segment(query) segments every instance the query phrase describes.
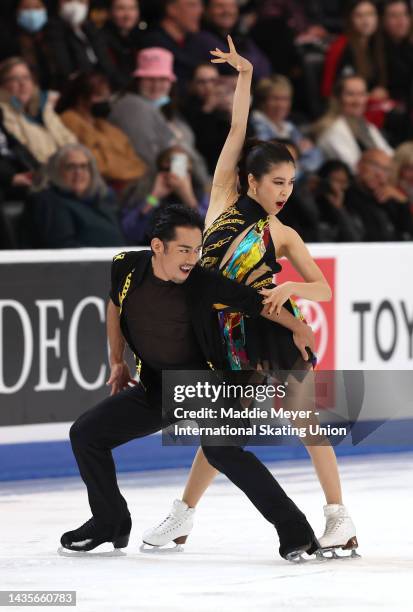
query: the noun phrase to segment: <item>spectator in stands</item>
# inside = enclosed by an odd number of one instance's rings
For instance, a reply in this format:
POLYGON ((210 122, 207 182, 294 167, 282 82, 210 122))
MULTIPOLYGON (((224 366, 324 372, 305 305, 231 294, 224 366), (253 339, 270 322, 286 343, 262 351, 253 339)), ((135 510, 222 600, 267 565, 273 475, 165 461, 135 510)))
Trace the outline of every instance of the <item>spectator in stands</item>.
POLYGON ((146 164, 137 156, 129 139, 125 133, 107 120, 111 110, 110 99, 111 91, 109 82, 106 76, 102 73, 95 71, 90 73, 83 74, 74 79, 58 104, 58 110, 63 111, 61 118, 66 127, 77 136, 78 140, 90 150, 95 158, 100 174, 115 187, 123 188, 129 183, 142 177, 147 168, 146 164))
MULTIPOLYGON (((256 44, 269 60, 272 68, 272 73, 280 73, 290 77, 296 76, 301 71, 300 58, 295 41, 296 32, 294 31, 292 22, 286 15, 282 6, 273 7, 266 2, 261 2, 257 4, 255 15, 253 13, 249 34, 256 44)), ((302 7, 298 11, 293 14, 298 15, 302 7)))
POLYGON ((221 89, 219 85, 219 74, 216 66, 210 63, 201 63, 195 69, 189 89, 189 94, 183 103, 183 113, 195 134, 195 145, 206 161, 209 173, 212 177, 218 159, 230 128, 231 118, 231 110, 221 94, 221 89))
POLYGON ((413 213, 413 142, 409 141, 404 143, 397 148, 393 160, 392 177, 392 184, 400 190, 407 198, 409 202, 411 212, 413 213))
POLYGON ((131 92, 127 92, 119 94, 111 99, 111 110, 108 120, 122 130, 128 136, 137 155, 145 161, 150 170, 154 170, 156 166, 156 159, 160 152, 174 143, 174 135, 164 118, 161 112, 153 105, 141 96, 131 92))
POLYGON ((376 149, 371 149, 364 152, 358 164, 355 183, 348 189, 345 200, 345 207, 361 220, 363 226, 362 241, 386 241, 409 240, 413 239, 413 229, 412 218, 409 210, 408 199, 398 188, 391 184, 392 158, 382 150, 376 149))
POLYGON ((39 168, 39 164, 27 148, 20 143, 4 126, 2 115, 0 112, 0 201, 15 200, 25 200, 30 188, 33 183, 33 175, 39 168))
POLYGON ((61 146, 76 142, 76 138, 63 124, 54 110, 53 102, 47 91, 40 90, 35 83, 28 64, 22 58, 9 58, 0 65, 0 108, 3 114, 3 122, 6 130, 16 138, 22 145, 26 147, 38 162, 45 163, 52 154, 61 146))
MULTIPOLYGON (((382 24, 384 32, 385 52, 387 71, 387 85, 390 97, 398 104, 393 114, 397 111, 403 120, 398 122, 397 144, 405 139, 407 134, 412 135, 409 118, 409 110, 411 112, 413 87, 413 58, 412 21, 411 8, 405 0, 386 0, 383 9, 382 24)), ((387 130, 395 131, 391 124, 386 124, 387 130)))
POLYGON ((368 97, 366 81, 358 76, 348 76, 339 81, 335 88, 335 95, 332 100, 329 112, 315 125, 314 129, 319 135, 318 144, 328 159, 338 159, 348 164, 352 171, 355 171, 362 152, 367 149, 378 148, 390 155, 394 152, 378 129, 364 118, 368 97))
POLYGON ((341 33, 343 25, 342 22, 342 7, 343 3, 342 0, 313 0, 310 2, 305 3, 306 14, 311 25, 307 26, 307 30, 306 34, 313 36, 318 34, 318 38, 325 38, 325 32, 332 33, 341 33), (322 30, 314 32, 314 28, 317 28, 321 26, 322 30))
POLYGON ((102 30, 111 59, 116 68, 118 81, 121 86, 126 86, 130 83, 135 66, 137 51, 143 47, 143 32, 139 28, 140 13, 138 0, 112 0, 110 4, 110 17, 106 22, 102 30))
POLYGON ((177 76, 179 89, 184 92, 195 67, 203 58, 198 45, 198 35, 203 8, 201 0, 162 0, 162 17, 158 26, 148 32, 145 41, 145 47, 164 47, 173 53, 175 60, 174 69, 177 76))
POLYGON ((100 176, 93 157, 89 150, 81 144, 64 146, 51 157, 47 165, 44 180, 32 197, 28 207, 28 219, 33 235, 37 237, 39 248, 62 248, 85 247, 118 246, 123 244, 124 240, 119 227, 116 211, 116 201, 112 193, 108 189, 100 176))
POLYGON ((174 146, 162 152, 158 159, 158 167, 156 175, 148 180, 144 180, 124 198, 125 205, 122 212, 122 226, 124 234, 131 244, 149 244, 147 233, 153 217, 154 211, 160 206, 165 206, 179 202, 197 210, 204 217, 208 206, 208 198, 202 186, 197 183, 192 171, 191 161, 185 150, 178 146, 174 146), (177 154, 186 156, 186 172, 180 175, 174 174, 174 158, 177 154))
MULTIPOLYGON (((254 65, 254 78, 259 79, 269 76, 271 72, 271 66, 269 60, 257 46, 251 37, 240 29, 239 24, 239 8, 237 0, 205 0, 205 10, 201 33, 197 37, 199 48, 202 50, 203 60, 210 59, 210 49, 221 48, 227 44, 227 36, 231 35, 238 51, 241 55, 249 60, 254 65)), ((227 63, 217 65, 220 74, 233 76, 233 70, 227 63)))
POLYGON ((170 129, 174 135, 174 143, 184 148, 191 157, 194 173, 206 186, 209 182, 209 177, 205 162, 195 147, 195 137, 191 128, 178 111, 176 79, 173 69, 174 58, 171 52, 166 49, 154 47, 143 49, 138 56, 137 68, 134 74, 136 78, 136 92, 161 111, 170 129))
POLYGON ((348 166, 343 162, 336 160, 331 160, 324 163, 318 173, 319 181, 316 188, 316 199, 320 213, 320 223, 325 226, 326 237, 329 242, 349 242, 361 240, 363 235, 363 227, 358 217, 352 215, 344 205, 347 192, 352 182, 352 175, 348 166))
POLYGON ((59 0, 58 9, 58 16, 50 19, 47 31, 47 39, 51 54, 54 59, 57 78, 60 87, 64 85, 67 79, 73 77, 79 72, 87 72, 97 68, 103 71, 113 82, 117 84, 116 71, 108 53, 103 35, 92 22, 88 20, 89 0, 59 0))
POLYGON ((304 137, 296 125, 287 119, 290 115, 292 105, 293 91, 291 82, 285 77, 281 75, 275 75, 270 78, 261 80, 255 89, 254 100, 255 109, 252 114, 251 124, 255 134, 260 140, 285 139, 293 141, 299 152, 300 166, 304 171, 311 172, 318 170, 323 160, 321 150, 316 147, 312 141, 304 137))
POLYGON ((3 23, 0 27, 0 61, 9 57, 20 56, 27 62, 40 85, 44 89, 51 88, 55 86, 51 56, 47 43, 46 34, 48 15, 44 2, 40 0, 18 0, 16 8, 14 24, 3 23))
POLYGON ((386 69, 383 43, 379 30, 379 18, 376 4, 371 0, 352 0, 348 5, 345 28, 345 33, 333 42, 327 54, 326 59, 322 87, 322 94, 328 98, 333 92, 334 85, 341 77, 356 74, 364 78, 371 98, 375 100, 387 99, 388 93, 386 89, 386 69))
MULTIPOLYGON (((258 15, 260 19, 269 20, 273 18, 282 19, 287 27, 291 28, 295 36, 298 43, 323 39, 327 35, 327 31, 322 23, 313 20, 314 17, 318 18, 321 14, 322 8, 319 1, 313 2, 314 6, 308 8, 306 3, 300 2, 300 0, 262 0, 258 3, 258 15)), ((336 16, 337 9, 334 0, 329 0, 329 9, 336 16)))

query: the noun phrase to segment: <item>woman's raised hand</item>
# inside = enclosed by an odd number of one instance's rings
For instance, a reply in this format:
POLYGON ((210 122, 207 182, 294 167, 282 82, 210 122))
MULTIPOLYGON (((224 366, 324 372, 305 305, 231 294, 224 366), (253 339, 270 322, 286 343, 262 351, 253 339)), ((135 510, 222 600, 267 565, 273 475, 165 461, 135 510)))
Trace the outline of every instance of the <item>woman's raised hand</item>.
POLYGON ((243 72, 252 71, 253 67, 251 63, 246 59, 239 55, 236 50, 235 46, 230 35, 227 36, 229 48, 229 52, 223 52, 217 48, 209 52, 216 57, 210 61, 213 63, 228 63, 239 72, 243 72))

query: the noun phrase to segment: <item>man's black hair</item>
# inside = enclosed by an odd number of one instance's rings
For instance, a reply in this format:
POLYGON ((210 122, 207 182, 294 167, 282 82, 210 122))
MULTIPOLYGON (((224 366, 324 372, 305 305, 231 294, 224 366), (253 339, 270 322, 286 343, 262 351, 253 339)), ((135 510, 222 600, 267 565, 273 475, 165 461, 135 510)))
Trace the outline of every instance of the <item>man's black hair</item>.
POLYGON ((201 217, 197 211, 182 204, 171 204, 156 210, 149 235, 150 239, 158 238, 163 242, 168 242, 174 240, 176 236, 176 227, 191 227, 200 229, 202 234, 204 227, 204 223, 201 217))

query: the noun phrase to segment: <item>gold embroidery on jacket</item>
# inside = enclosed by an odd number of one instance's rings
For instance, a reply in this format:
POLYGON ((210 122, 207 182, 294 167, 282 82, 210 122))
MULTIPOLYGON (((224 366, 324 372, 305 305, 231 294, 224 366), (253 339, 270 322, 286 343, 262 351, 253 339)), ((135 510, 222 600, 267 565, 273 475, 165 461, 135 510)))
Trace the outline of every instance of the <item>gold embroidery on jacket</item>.
POLYGON ((203 255, 217 248, 219 248, 225 244, 231 241, 233 239, 232 235, 222 239, 216 243, 207 246, 203 251, 203 255))
POLYGON ((119 298, 120 308, 119 315, 121 315, 123 302, 127 294, 130 287, 132 274, 133 270, 127 275, 121 293, 119 293, 119 298))
POLYGON ((120 253, 113 258, 113 262, 124 259, 124 258, 126 254, 126 252, 121 252, 123 253, 120 253))
POLYGON ((207 268, 215 266, 215 264, 217 264, 219 260, 218 257, 203 257, 201 261, 202 268, 203 267, 207 268))

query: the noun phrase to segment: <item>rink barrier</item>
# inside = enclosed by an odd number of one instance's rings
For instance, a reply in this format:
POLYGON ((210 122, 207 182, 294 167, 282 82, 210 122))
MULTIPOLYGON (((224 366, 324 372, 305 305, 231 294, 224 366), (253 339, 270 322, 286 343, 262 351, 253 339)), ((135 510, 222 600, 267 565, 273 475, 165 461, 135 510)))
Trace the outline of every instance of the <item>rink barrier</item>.
MULTIPOLYGON (((74 476, 79 474, 69 441, 59 439, 58 441, 30 442, 0 445, 0 481, 20 480, 56 477, 74 476)), ((145 438, 133 441, 112 450, 118 472, 147 471, 165 469, 190 468, 196 451, 194 446, 162 446, 160 434, 154 434, 145 438)), ((377 425, 377 430, 364 441, 354 446, 349 436, 335 448, 337 457, 408 452, 413 452, 413 419, 401 419, 387 422, 366 423, 369 433, 377 425)), ((271 447, 254 446, 246 448, 254 452, 262 461, 269 462, 310 459, 304 446, 300 444, 290 445, 271 447)), ((358 423, 358 435, 363 437, 363 423, 358 423)))

